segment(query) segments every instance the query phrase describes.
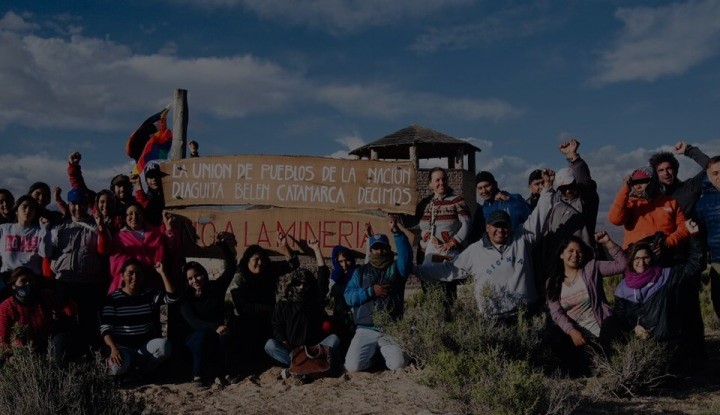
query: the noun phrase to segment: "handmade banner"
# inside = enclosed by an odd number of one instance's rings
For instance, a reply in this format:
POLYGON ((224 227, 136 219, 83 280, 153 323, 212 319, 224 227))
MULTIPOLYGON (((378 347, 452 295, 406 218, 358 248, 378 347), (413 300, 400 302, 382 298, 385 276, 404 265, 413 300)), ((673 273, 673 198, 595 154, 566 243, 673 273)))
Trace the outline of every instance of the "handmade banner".
POLYGON ((213 244, 215 236, 218 232, 226 231, 234 234, 238 243, 238 257, 250 245, 256 244, 273 251, 277 249, 276 239, 279 232, 287 234, 291 249, 308 254, 313 254, 307 246, 306 240, 317 239, 325 257, 329 257, 334 246, 343 245, 356 252, 359 257, 364 257, 366 250, 365 226, 369 223, 373 233, 387 233, 392 244, 393 240, 391 236, 386 215, 379 216, 369 214, 306 209, 291 209, 277 208, 230 211, 195 208, 171 211, 178 216, 185 235, 198 235, 197 247, 204 248, 213 244))
POLYGON ((354 211, 381 210, 387 212, 414 214, 417 201, 417 180, 414 165, 410 162, 397 162, 324 158, 320 157, 245 155, 239 156, 205 157, 189 158, 165 163, 160 167, 166 175, 162 180, 166 206, 227 205, 256 205, 354 211))

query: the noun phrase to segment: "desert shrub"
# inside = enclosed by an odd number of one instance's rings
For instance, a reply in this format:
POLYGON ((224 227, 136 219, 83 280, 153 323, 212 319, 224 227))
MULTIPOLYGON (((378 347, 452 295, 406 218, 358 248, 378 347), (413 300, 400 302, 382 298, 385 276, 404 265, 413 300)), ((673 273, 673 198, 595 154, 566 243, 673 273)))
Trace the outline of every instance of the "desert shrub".
POLYGON ((670 373, 670 365, 672 354, 665 344, 660 343, 650 338, 644 339, 634 336, 628 343, 616 345, 616 353, 608 359, 602 352, 593 352, 593 360, 595 377, 590 379, 588 385, 592 396, 601 397, 610 394, 616 397, 632 397, 655 392, 672 377, 670 373))
POLYGON ((17 350, 13 357, 0 368, 0 415, 11 414, 15 415, 74 414, 142 414, 146 409, 145 402, 129 392, 119 390, 112 379, 98 362, 73 363, 62 366, 48 355, 38 355, 25 350, 17 350))
POLYGON ((525 318, 521 314, 514 324, 500 324, 492 318, 482 316, 472 294, 472 285, 467 285, 460 288, 449 320, 445 318, 444 293, 438 289, 431 289, 416 297, 415 306, 407 308, 404 319, 392 323, 387 314, 379 313, 377 322, 403 345, 410 356, 424 369, 419 376, 419 381, 442 391, 464 404, 468 413, 521 414, 571 414, 580 401, 579 386, 571 387, 572 381, 546 378, 540 368, 545 357, 550 353, 542 347, 542 333, 546 322, 544 317, 525 318))

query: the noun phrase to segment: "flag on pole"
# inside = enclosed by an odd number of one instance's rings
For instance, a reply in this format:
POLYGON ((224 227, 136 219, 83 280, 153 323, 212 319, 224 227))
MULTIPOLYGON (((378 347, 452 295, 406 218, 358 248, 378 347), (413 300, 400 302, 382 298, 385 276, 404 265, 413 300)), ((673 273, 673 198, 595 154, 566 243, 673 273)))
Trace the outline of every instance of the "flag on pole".
POLYGON ((128 138, 126 145, 126 154, 137 162, 133 172, 138 174, 142 172, 148 162, 152 160, 167 159, 172 143, 172 134, 171 130, 167 129, 167 117, 170 106, 168 105, 165 109, 153 115, 143 122, 139 128, 128 138))

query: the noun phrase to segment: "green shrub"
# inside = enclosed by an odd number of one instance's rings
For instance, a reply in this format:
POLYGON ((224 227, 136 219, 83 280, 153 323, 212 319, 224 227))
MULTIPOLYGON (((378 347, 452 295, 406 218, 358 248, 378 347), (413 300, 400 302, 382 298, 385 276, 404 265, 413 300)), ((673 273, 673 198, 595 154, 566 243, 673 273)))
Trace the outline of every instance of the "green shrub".
MULTIPOLYGON (((407 352, 423 369, 419 381, 442 391, 464 404, 468 413, 521 414, 571 414, 580 402, 580 386, 569 380, 544 377, 541 369, 549 352, 543 348, 541 342, 543 329, 546 323, 545 317, 524 318, 520 315, 514 324, 504 325, 491 318, 482 316, 472 294, 472 284, 459 287, 458 297, 453 306, 450 320, 445 318, 444 293, 438 289, 432 289, 415 297, 414 306, 407 308, 404 319, 392 323, 386 313, 379 313, 376 320, 390 334, 403 344, 407 352)), ((488 291, 488 297, 496 294, 488 291)))
POLYGON ((146 408, 145 402, 137 398, 130 392, 120 391, 102 365, 96 362, 74 363, 63 365, 56 362, 48 355, 36 355, 26 350, 18 349, 11 359, 0 368, 0 415, 89 414, 142 414, 146 408))
POLYGON ((665 382, 671 378, 670 367, 672 352, 664 345, 650 338, 644 339, 634 336, 627 344, 616 344, 616 354, 609 358, 600 352, 593 352, 593 360, 595 377, 590 379, 589 385, 591 393, 596 396, 602 396, 609 393, 617 397, 632 397, 657 391, 665 382))

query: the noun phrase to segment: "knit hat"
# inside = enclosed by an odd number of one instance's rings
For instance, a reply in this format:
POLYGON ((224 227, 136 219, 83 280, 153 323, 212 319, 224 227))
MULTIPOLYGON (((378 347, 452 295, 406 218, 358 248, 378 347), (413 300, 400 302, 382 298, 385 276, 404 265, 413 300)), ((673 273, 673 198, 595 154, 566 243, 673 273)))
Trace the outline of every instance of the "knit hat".
POLYGON ((487 171, 481 171, 476 175, 475 182, 476 185, 481 182, 489 182, 493 184, 497 185, 497 183, 492 173, 491 173, 487 171))
POLYGON ((634 170, 631 176, 631 183, 634 184, 647 183, 651 181, 653 175, 652 171, 650 167, 645 166, 634 170))
POLYGON ((575 178, 572 169, 568 168, 563 168, 558 171, 555 178, 555 188, 559 188, 563 186, 571 185, 575 182, 575 178))
POLYGON ((111 187, 111 189, 115 187, 117 185, 121 186, 126 184, 130 186, 130 181, 128 176, 124 174, 117 174, 111 181, 110 189, 111 187))

